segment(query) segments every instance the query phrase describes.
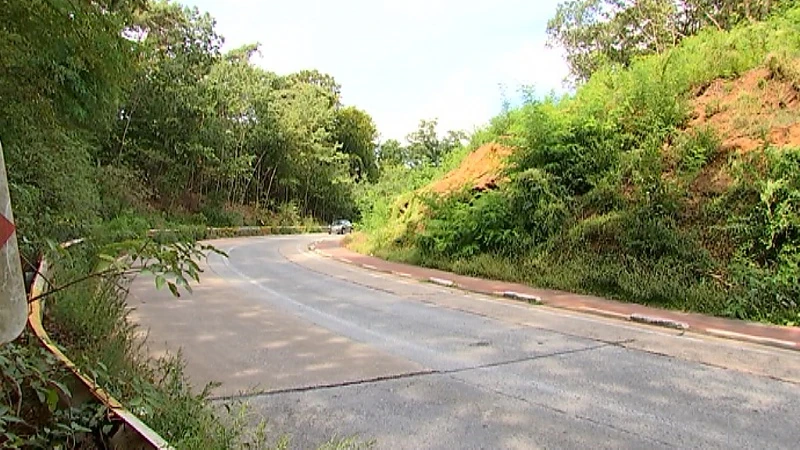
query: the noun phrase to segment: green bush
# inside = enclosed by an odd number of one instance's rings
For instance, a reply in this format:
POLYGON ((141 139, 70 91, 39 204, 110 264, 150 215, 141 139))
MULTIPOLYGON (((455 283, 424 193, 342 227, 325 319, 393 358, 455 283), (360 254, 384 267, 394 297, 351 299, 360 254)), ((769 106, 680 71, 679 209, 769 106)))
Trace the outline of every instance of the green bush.
POLYGON ((208 226, 217 227, 238 227, 244 225, 244 218, 242 214, 236 211, 226 210, 224 206, 216 204, 207 204, 202 207, 200 213, 205 220, 208 226))
MULTIPOLYGON (((794 7, 764 22, 750 24, 728 31, 706 30, 659 55, 637 59, 626 69, 611 65, 600 69, 572 95, 525 101, 524 105, 503 112, 473 136, 473 146, 496 140, 517 146, 507 171, 509 181, 498 190, 474 194, 462 192, 442 198, 427 198, 424 215, 399 212, 387 195, 415 189, 399 182, 384 191, 371 190, 365 217, 369 252, 473 275, 481 275, 679 309, 782 323, 798 323, 800 284, 800 150, 770 150, 741 157, 731 153, 725 165, 719 163, 721 139, 710 127, 685 131, 690 118, 690 100, 718 78, 733 78, 766 63, 776 76, 795 82, 792 59, 800 52, 800 8, 794 7), (694 192, 696 182, 712 165, 734 181, 732 186, 721 183, 715 192, 694 192)), ((403 196, 402 205, 413 205, 403 196)))
POLYGON ((733 186, 725 200, 726 204, 737 204, 731 210, 726 226, 728 231, 738 245, 737 257, 732 261, 730 271, 737 288, 730 304, 731 314, 740 317, 756 317, 766 320, 796 321, 796 315, 800 310, 797 300, 800 296, 800 204, 800 149, 790 148, 781 150, 770 149, 761 156, 752 156, 739 163, 738 185, 733 186))
POLYGON ((705 166, 712 159, 714 155, 720 148, 721 142, 714 131, 708 128, 691 132, 683 133, 679 135, 675 144, 679 157, 679 170, 684 173, 694 174, 705 166))
POLYGON ((94 434, 104 427, 111 427, 105 408, 95 404, 87 403, 72 408, 60 400, 72 396, 65 382, 69 376, 66 368, 51 354, 42 348, 29 330, 25 330, 17 341, 0 346, 0 383, 4 388, 0 394, 0 444, 5 448, 91 448, 96 442, 94 434))

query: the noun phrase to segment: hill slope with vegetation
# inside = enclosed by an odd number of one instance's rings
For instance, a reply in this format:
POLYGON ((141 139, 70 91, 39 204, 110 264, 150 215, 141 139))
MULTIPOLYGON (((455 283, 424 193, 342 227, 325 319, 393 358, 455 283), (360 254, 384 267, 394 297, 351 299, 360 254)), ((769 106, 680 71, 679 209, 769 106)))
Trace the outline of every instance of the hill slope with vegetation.
MULTIPOLYGON (((571 60, 577 78, 585 77, 572 95, 533 99, 494 118, 489 126, 473 135, 473 146, 493 141, 514 149, 505 164, 504 181, 495 189, 463 189, 448 195, 410 185, 396 202, 367 210, 366 236, 354 237, 352 247, 386 257, 468 274, 525 282, 533 285, 599 295, 668 308, 794 325, 800 321, 800 153, 798 102, 800 98, 800 9, 782 7, 723 26, 698 26, 695 35, 682 37, 675 45, 633 55, 623 61, 607 61, 600 45, 590 61, 576 53, 571 60)), ((592 2, 567 2, 565 8, 592 2)))

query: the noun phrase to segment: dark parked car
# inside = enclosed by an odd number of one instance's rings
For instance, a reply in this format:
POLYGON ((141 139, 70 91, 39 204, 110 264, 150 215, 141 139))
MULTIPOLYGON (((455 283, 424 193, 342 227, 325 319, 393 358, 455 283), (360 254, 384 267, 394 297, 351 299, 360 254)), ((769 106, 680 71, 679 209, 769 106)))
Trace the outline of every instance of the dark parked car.
POLYGON ((333 222, 333 223, 329 225, 328 230, 329 234, 344 234, 352 232, 352 225, 350 221, 342 219, 343 220, 337 220, 333 222))

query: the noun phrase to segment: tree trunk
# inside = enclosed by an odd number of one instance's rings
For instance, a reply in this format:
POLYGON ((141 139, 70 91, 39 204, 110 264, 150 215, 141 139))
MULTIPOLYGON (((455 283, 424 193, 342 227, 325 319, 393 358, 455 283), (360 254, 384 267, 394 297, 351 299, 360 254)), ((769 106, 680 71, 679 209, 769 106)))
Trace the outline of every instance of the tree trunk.
POLYGON ((265 197, 268 202, 271 193, 271 190, 273 183, 274 178, 277 171, 277 167, 274 167, 276 168, 272 169, 272 173, 267 190, 266 197, 265 197))

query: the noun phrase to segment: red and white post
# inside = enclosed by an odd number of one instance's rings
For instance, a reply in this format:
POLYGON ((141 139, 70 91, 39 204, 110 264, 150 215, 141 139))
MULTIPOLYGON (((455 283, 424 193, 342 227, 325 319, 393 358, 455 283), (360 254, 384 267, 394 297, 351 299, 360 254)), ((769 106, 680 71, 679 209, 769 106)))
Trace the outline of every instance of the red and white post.
POLYGON ((12 211, 8 185, 8 181, 3 154, 2 146, 0 143, 0 346, 17 338, 25 327, 28 310, 23 276, 12 211))

